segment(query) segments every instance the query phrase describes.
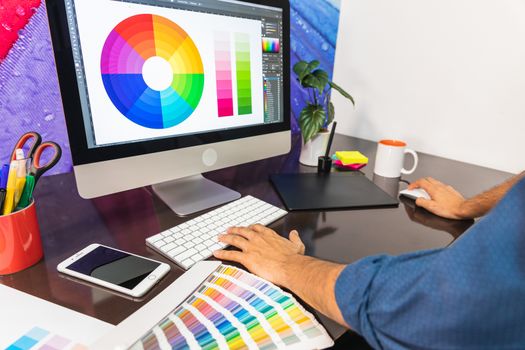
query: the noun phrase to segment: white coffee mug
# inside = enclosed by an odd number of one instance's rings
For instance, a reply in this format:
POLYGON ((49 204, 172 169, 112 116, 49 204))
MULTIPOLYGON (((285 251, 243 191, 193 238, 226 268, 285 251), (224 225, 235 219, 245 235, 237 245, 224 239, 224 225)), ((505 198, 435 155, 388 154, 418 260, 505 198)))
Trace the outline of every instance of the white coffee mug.
POLYGON ((418 165, 418 156, 416 152, 408 148, 406 142, 395 140, 383 140, 378 143, 376 156, 374 173, 380 176, 390 178, 397 178, 401 176, 401 174, 406 175, 412 174, 416 169, 418 165), (414 159, 414 165, 412 169, 408 170, 403 168, 405 155, 407 153, 412 155, 414 159))

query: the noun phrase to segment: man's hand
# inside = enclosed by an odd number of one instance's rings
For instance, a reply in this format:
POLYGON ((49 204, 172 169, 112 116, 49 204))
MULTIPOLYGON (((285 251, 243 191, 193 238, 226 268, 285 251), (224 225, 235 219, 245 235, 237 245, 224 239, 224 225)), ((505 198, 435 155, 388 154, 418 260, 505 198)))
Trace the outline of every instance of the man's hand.
POLYGON ((228 230, 227 234, 218 238, 221 242, 229 244, 240 249, 241 251, 222 250, 214 252, 214 256, 219 259, 237 262, 243 265, 255 274, 274 283, 290 290, 311 306, 343 325, 347 326, 336 302, 335 293, 335 286, 338 277, 345 266, 324 261, 310 257, 304 255, 305 247, 301 240, 297 231, 291 231, 288 239, 283 238, 274 231, 261 225, 254 225, 247 228, 236 227, 228 230))
POLYGON ((242 251, 234 251, 222 250, 214 252, 214 256, 219 259, 237 262, 245 266, 252 272, 261 277, 279 285, 284 286, 288 279, 286 275, 287 267, 304 255, 305 247, 301 240, 297 231, 290 231, 289 240, 282 237, 272 230, 261 225, 254 225, 247 228, 237 227, 229 229, 226 235, 220 236, 219 240, 224 243, 228 244, 240 249, 242 251))
POLYGON ((427 177, 419 180, 411 184, 408 188, 413 189, 420 188, 426 191, 430 195, 431 199, 418 198, 416 201, 416 205, 425 209, 439 216, 450 219, 462 220, 471 218, 465 212, 465 206, 466 200, 461 194, 452 187, 442 183, 430 177, 427 177))

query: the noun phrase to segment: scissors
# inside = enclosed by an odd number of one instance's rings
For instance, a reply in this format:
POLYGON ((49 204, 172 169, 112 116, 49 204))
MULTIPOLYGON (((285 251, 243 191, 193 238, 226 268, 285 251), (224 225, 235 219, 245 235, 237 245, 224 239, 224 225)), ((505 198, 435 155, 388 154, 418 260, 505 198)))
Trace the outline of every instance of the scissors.
POLYGON ((36 132, 27 132, 21 136, 17 143, 16 143, 11 156, 11 160, 16 160, 16 149, 23 149, 29 142, 29 150, 25 158, 33 158, 29 172, 34 178, 36 183, 41 176, 56 165, 60 159, 62 154, 62 151, 59 145, 52 141, 42 142, 42 138, 40 134, 36 132), (41 164, 41 157, 44 151, 49 148, 53 150, 52 156, 46 164, 41 164))

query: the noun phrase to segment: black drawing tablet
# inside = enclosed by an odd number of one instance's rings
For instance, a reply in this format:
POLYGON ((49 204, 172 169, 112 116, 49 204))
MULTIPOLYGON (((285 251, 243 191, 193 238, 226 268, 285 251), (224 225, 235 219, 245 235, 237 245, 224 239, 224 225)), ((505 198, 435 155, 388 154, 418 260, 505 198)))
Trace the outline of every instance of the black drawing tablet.
POLYGON ((317 175, 317 173, 304 173, 271 175, 270 179, 285 205, 289 211, 300 210, 324 210, 347 209, 382 207, 395 207, 399 204, 397 199, 393 198, 387 194, 361 173, 353 172, 355 173, 334 173, 317 175))

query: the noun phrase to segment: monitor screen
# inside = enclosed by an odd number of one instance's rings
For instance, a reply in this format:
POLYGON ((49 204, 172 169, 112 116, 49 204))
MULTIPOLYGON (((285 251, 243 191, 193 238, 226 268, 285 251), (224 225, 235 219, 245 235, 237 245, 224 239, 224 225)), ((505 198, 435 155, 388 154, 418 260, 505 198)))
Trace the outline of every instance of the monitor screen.
MULTIPOLYGON (((226 0, 64 0, 68 27, 82 117, 78 124, 83 132, 84 147, 75 163, 87 163, 94 150, 152 142, 151 152, 276 131, 286 124, 284 90, 283 17, 283 8, 249 2, 226 0), (186 141, 166 144, 173 137, 186 141), (205 135, 222 135, 214 138, 205 135)), ((135 149, 126 155, 134 155, 139 152, 135 149)))
POLYGON ((200 179, 199 174, 288 153, 291 147, 290 80, 290 8, 287 0, 46 0, 52 40, 78 190, 82 197, 91 198, 150 185, 163 184, 192 176, 200 179))

